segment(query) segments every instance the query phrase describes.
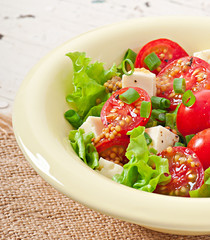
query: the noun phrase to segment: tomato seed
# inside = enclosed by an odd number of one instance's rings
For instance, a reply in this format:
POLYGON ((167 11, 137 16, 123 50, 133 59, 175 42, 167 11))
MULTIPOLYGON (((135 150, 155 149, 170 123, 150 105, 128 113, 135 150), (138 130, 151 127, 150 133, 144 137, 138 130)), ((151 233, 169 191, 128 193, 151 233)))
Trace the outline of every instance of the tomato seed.
POLYGON ((174 157, 175 162, 177 162, 179 159, 180 157, 177 153, 174 157))
POLYGON ((116 153, 112 152, 110 155, 110 158, 113 159, 117 156, 116 153))
POLYGON ((125 125, 125 121, 123 120, 120 121, 120 126, 124 126, 125 125))
POLYGON ((115 129, 117 132, 121 131, 121 128, 118 124, 115 128, 115 129))
POLYGON ((166 149, 168 153, 171 153, 173 149, 172 148, 170 145, 169 147, 166 148, 168 149, 166 149))
POLYGON ((191 167, 195 167, 195 163, 193 162, 191 162, 191 167))
POLYGON ((189 174, 188 177, 189 180, 194 181, 196 179, 196 175, 194 174, 189 174))
POLYGON ((186 187, 182 186, 180 190, 181 193, 185 194, 187 191, 186 187))

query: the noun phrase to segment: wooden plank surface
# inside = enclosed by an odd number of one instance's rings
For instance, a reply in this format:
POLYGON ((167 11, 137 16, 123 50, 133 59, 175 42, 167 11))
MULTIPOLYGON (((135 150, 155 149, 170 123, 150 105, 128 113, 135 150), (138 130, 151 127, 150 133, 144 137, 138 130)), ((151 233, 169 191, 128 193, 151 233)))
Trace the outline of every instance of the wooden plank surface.
POLYGON ((23 79, 27 73, 38 60, 55 47, 72 38, 80 34, 101 26, 123 20, 140 17, 153 16, 175 15, 190 16, 206 16, 210 15, 210 0, 192 0, 190 1, 176 0, 89 0, 0 0, 0 51, 1 55, 0 64, 0 113, 10 113, 12 110, 12 105, 17 91, 23 79))

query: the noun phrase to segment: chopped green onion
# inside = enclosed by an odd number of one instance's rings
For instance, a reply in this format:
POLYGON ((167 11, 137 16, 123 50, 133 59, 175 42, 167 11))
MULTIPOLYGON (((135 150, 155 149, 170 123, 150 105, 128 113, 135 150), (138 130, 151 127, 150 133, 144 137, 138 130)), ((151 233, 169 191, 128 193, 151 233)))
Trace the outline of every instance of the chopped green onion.
POLYGON ((78 128, 82 125, 83 121, 82 120, 76 111, 72 109, 69 110, 64 113, 64 116, 68 121, 74 128, 78 128))
POLYGON ((189 90, 185 92, 182 97, 182 102, 186 107, 190 107, 191 106, 195 103, 196 99, 196 98, 191 90, 189 90))
POLYGON ((146 56, 144 60, 144 62, 151 71, 155 70, 159 65, 160 67, 161 61, 158 57, 153 51, 152 53, 146 56))
POLYGON ((136 59, 137 54, 133 51, 134 50, 128 49, 126 52, 124 57, 123 60, 128 59, 130 59, 134 64, 136 59))
POLYGON ((152 112, 151 117, 156 120, 161 122, 165 122, 166 118, 166 113, 167 111, 160 109, 153 109, 152 112))
POLYGON ((176 93, 181 93, 181 94, 185 92, 186 88, 186 83, 184 78, 175 78, 173 82, 173 88, 175 93, 178 94, 176 93))
POLYGON ((176 124, 176 114, 174 113, 166 113, 166 121, 165 126, 167 126, 171 128, 172 129, 174 129, 176 124))
POLYGON ((129 88, 129 89, 120 95, 119 96, 120 99, 124 102, 128 104, 130 104, 137 100, 140 96, 138 92, 133 88, 129 88))
POLYGON ((124 59, 122 63, 122 70, 125 75, 129 75, 128 76, 133 74, 134 70, 134 66, 133 62, 129 59, 124 59), (129 72, 126 70, 126 66, 125 65, 127 62, 130 66, 131 70, 129 72))
POLYGON ((153 110, 154 108, 157 109, 165 109, 169 108, 171 103, 170 104, 170 100, 167 100, 169 99, 153 96, 151 98, 152 106, 153 110))
POLYGON ((153 127, 158 125, 157 122, 158 121, 156 121, 151 118, 150 118, 146 125, 146 129, 147 128, 153 127))
POLYGON ((148 133, 144 132, 144 136, 146 140, 147 145, 150 145, 152 142, 152 140, 148 133))
MULTIPOLYGON (((117 68, 118 73, 120 73, 120 76, 121 78, 124 73, 122 69, 123 63, 124 60, 129 59, 130 59, 133 64, 135 63, 136 57, 137 54, 133 51, 130 49, 128 49, 125 54, 121 63, 120 64, 117 68)), ((127 65, 126 62, 125 65, 127 65)))
POLYGON ((189 141, 195 136, 195 134, 192 134, 185 136, 186 142, 188 146, 189 141))
POLYGON ((185 147, 185 144, 184 144, 180 142, 176 142, 174 146, 177 147, 175 146, 180 146, 185 147))
POLYGON ((154 154, 155 156, 157 154, 157 150, 153 148, 149 148, 149 152, 154 154))
POLYGON ((148 118, 150 116, 151 108, 151 102, 146 101, 142 101, 140 111, 140 116, 144 118, 148 118))

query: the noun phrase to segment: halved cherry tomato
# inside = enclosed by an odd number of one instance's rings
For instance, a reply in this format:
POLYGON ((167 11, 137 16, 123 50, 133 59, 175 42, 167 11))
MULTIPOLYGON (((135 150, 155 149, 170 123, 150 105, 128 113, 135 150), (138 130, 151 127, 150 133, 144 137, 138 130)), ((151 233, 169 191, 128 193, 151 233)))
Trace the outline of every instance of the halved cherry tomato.
POLYGON ((164 185, 158 185, 154 192, 162 194, 176 196, 189 197, 189 191, 197 189, 203 184, 204 180, 204 172, 203 167, 195 153, 191 149, 183 147, 168 147, 166 150, 162 151, 159 155, 164 158, 167 158, 169 162, 169 171, 171 175, 171 180, 168 184, 164 185))
POLYGON ((99 156, 104 158, 104 159, 112 161, 116 163, 117 164, 122 165, 122 166, 128 162, 128 160, 125 156, 126 148, 128 147, 129 141, 129 136, 127 135, 119 135, 112 139, 108 138, 108 139, 105 137, 101 138, 100 140, 95 146, 99 154, 99 156))
POLYGON ((174 60, 188 55, 185 50, 176 43, 168 39, 161 38, 161 39, 154 40, 148 43, 142 47, 138 54, 136 58, 135 65, 136 68, 140 68, 143 67, 147 69, 149 69, 145 63, 144 62, 145 57, 154 52, 158 57, 161 61, 161 62, 160 66, 156 69, 152 71, 153 73, 157 74, 168 64, 174 60))
POLYGON ((192 106, 188 107, 187 107, 182 103, 179 108, 177 114, 177 119, 176 121, 177 127, 180 133, 184 136, 192 134, 195 134, 207 128, 210 128, 210 90, 202 90, 202 91, 195 93, 196 100, 194 104, 192 106))
POLYGON ((176 60, 172 62, 163 69, 158 75, 156 80, 157 92, 157 96, 166 98, 170 100, 171 104, 170 109, 174 110, 178 104, 182 102, 182 94, 175 94, 173 87, 173 82, 174 78, 184 78, 186 82, 186 90, 190 90, 194 92, 200 91, 204 89, 210 89, 210 64, 203 60, 199 58, 195 57, 185 57, 176 60))
POLYGON ((195 152, 203 166, 204 170, 205 170, 210 167, 210 128, 208 128, 198 133, 192 138, 188 144, 188 148, 192 149, 195 152))
MULTIPOLYGON (((107 101, 104 105, 101 112, 101 119, 104 125, 107 126, 111 127, 118 132, 122 134, 126 134, 128 130, 129 131, 138 126, 145 126, 148 121, 150 116, 148 118, 144 118, 140 116, 140 110, 142 101, 146 101, 151 102, 150 98, 148 94, 145 90, 142 89, 137 87, 133 87, 139 94, 140 97, 137 100, 130 104, 128 104, 122 101, 119 97, 122 93, 126 92, 129 88, 127 87, 128 88, 123 88, 115 92, 107 101)), ((151 110, 150 113, 151 115, 151 110)))

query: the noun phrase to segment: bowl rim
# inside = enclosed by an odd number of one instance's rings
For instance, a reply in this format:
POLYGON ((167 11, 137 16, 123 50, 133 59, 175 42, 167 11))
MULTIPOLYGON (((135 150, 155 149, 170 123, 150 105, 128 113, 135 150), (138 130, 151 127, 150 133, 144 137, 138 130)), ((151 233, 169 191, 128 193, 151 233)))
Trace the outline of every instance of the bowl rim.
MULTIPOLYGON (((23 93, 25 90, 30 88, 32 83, 36 77, 41 68, 45 67, 45 64, 49 62, 53 56, 68 46, 74 43, 79 39, 89 36, 92 37, 99 33, 112 31, 117 28, 122 30, 123 25, 132 26, 132 24, 142 23, 146 24, 153 21, 160 24, 169 19, 174 22, 179 22, 186 21, 187 23, 195 21, 202 23, 206 22, 210 23, 210 17, 181 17, 173 16, 169 17, 147 17, 127 20, 97 28, 88 32, 75 37, 54 49, 41 59, 30 71, 23 81, 15 99, 13 111, 13 126, 16 139, 27 160, 41 177, 49 183, 59 191, 76 201, 90 208, 102 213, 124 220, 157 230, 168 232, 193 233, 201 234, 210 233, 210 228, 209 223, 199 218, 204 214, 210 216, 209 199, 187 198, 180 198, 144 192, 121 185, 95 172, 82 163, 74 162, 77 169, 81 170, 81 174, 88 174, 92 186, 82 186, 70 176, 69 179, 71 183, 67 186, 53 175, 49 169, 41 169, 37 163, 41 158, 34 149, 34 145, 38 146, 40 150, 40 154, 48 163, 48 158, 53 158, 53 154, 47 153, 37 138, 31 139, 34 133, 34 129, 31 122, 25 122, 24 127, 22 121, 24 115, 29 119, 27 111, 29 107, 25 106, 28 104, 23 93), (102 185, 104 189, 97 189, 98 185, 102 185), (105 202, 102 202, 106 195, 109 197, 105 202), (163 204, 160 206, 154 206, 157 202, 163 204), (195 221, 197 215, 200 222, 195 221), (170 217, 173 217, 173 221, 169 222, 170 217), (27 133, 23 133, 25 128, 27 128, 27 133), (85 198, 82 197, 84 193, 87 194, 85 198), (130 204, 129 199, 132 199, 132 204, 130 204), (97 180, 97 184, 92 183, 97 180), (125 199, 125 195, 130 197, 125 199), (153 213, 148 215, 148 211, 153 213), (20 114, 20 105, 22 109, 20 114), (79 192, 77 188, 81 188, 79 192), (196 204, 197 208, 193 208, 196 204), (71 190, 68 189, 71 185, 71 190), (93 193, 95 199, 93 200, 93 193), (139 201, 141 198, 141 205, 139 201), (180 214, 182 217, 180 220, 180 214), (165 207, 163 211, 163 206, 165 207)), ((67 158, 67 152, 62 156, 67 158)), ((73 171, 69 171, 74 176, 73 171)))

